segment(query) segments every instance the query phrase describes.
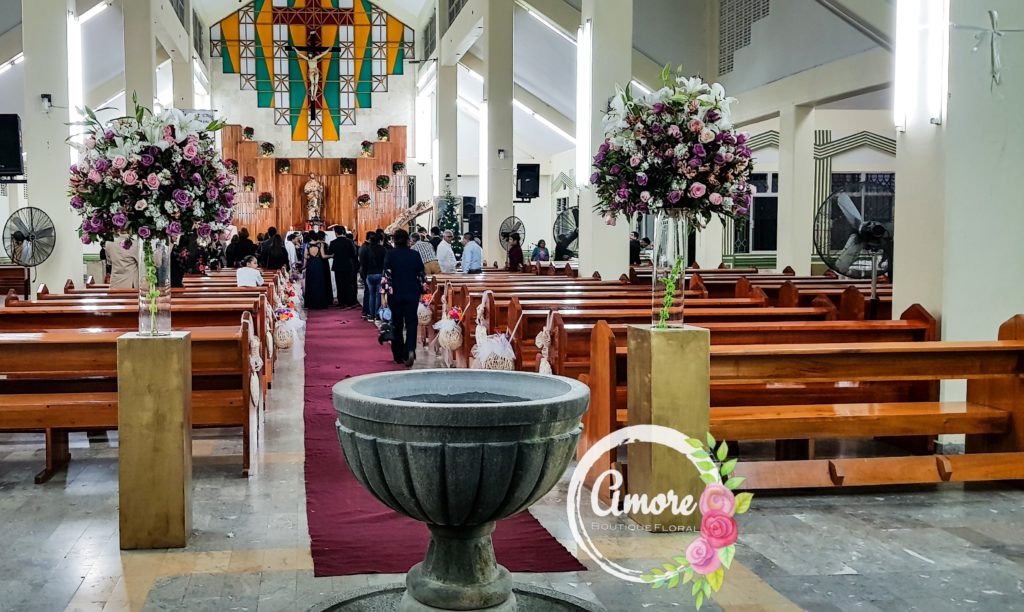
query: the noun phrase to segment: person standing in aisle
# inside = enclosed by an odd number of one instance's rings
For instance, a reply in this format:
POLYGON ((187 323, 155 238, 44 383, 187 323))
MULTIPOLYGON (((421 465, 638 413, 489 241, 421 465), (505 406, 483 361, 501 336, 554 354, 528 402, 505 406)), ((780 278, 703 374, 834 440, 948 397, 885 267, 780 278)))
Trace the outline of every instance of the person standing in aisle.
POLYGON ((400 228, 393 235, 394 248, 386 253, 384 264, 384 272, 386 280, 388 305, 391 311, 393 336, 392 343, 392 350, 394 361, 410 367, 414 364, 418 329, 417 310, 420 296, 424 290, 425 272, 421 257, 409 247, 409 232, 400 228))

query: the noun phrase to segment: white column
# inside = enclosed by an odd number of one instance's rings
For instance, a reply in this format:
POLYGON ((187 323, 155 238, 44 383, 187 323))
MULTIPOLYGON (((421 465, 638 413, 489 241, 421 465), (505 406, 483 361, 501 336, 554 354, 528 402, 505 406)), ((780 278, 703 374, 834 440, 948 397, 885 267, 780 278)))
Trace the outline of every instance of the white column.
MULTIPOLYGON (((633 0, 583 0, 581 17, 585 33, 589 28, 590 44, 585 41, 586 33, 579 41, 577 52, 586 54, 584 47, 589 47, 591 60, 589 66, 591 85, 589 99, 577 99, 576 122, 586 122, 589 113, 590 136, 589 143, 577 141, 577 147, 586 147, 588 159, 592 157, 603 138, 602 118, 607 108, 609 98, 615 94, 616 85, 625 86, 631 79, 633 0)), ((615 279, 628 271, 629 253, 628 238, 629 226, 623 218, 616 226, 610 226, 593 210, 598 202, 595 192, 589 188, 582 191, 580 199, 579 245, 580 275, 589 277, 595 270, 606 280, 615 279)), ((578 185, 587 184, 590 173, 589 164, 587 170, 578 167, 576 179, 578 185)))
MULTIPOLYGON (((898 136, 895 244, 894 313, 917 301, 941 321, 942 340, 993 340, 1001 323, 1024 310, 1024 242, 1021 238, 1024 214, 1015 177, 1020 174, 1019 163, 1024 157, 1024 123, 1020 122, 1019 101, 1024 95, 1024 82, 1012 77, 1013 63, 1019 64, 1022 34, 1008 34, 1002 39, 1004 61, 1001 85, 991 83, 991 56, 986 52, 973 53, 974 32, 952 28, 949 33, 948 67, 936 66, 925 36, 915 37, 919 44, 916 63, 906 73, 909 77, 906 131, 898 136), (946 92, 929 92, 929 74, 948 74, 948 108, 941 111, 946 92), (940 124, 931 123, 937 107, 940 124)), ((968 0, 950 0, 949 23, 980 25, 988 24, 987 10, 998 11, 1000 23, 1013 28, 1024 22, 1024 4, 1014 0, 993 0, 982 4, 968 0)), ((909 31, 924 29, 919 25, 909 31)))
POLYGON ((717 268, 723 259, 723 245, 724 227, 723 222, 714 217, 705 229, 697 234, 695 255, 696 261, 704 268, 717 268))
POLYGON ((124 25, 126 103, 130 113, 132 96, 136 96, 140 105, 152 109, 156 95, 156 66, 154 21, 156 17, 153 13, 151 0, 134 0, 123 3, 124 25))
POLYGON ((25 58, 23 132, 32 205, 44 210, 52 220, 56 229, 57 243, 51 256, 37 269, 38 283, 46 283, 51 291, 62 291, 68 278, 81 285, 83 272, 82 248, 77 233, 80 221, 68 204, 67 188, 68 168, 71 162, 71 150, 65 142, 70 133, 68 62, 69 15, 75 15, 75 0, 22 0, 22 41, 25 58), (52 107, 44 112, 40 97, 43 93, 50 96, 52 107))
POLYGON ((436 95, 435 100, 438 147, 438 157, 434 162, 438 167, 436 175, 440 179, 436 189, 439 194, 443 193, 446 175, 451 177, 451 187, 453 194, 458 195, 458 109, 457 105, 458 91, 458 65, 442 65, 439 60, 436 77, 436 95))
POLYGON ((513 179, 513 2, 490 2, 483 18, 486 37, 486 53, 484 83, 484 97, 480 113, 481 118, 480 195, 485 198, 483 247, 485 260, 503 265, 507 256, 499 241, 499 231, 502 221, 513 214, 512 198, 514 194, 513 179))
POLYGON ((798 275, 806 275, 810 273, 811 256, 813 248, 812 236, 814 208, 814 121, 813 108, 808 106, 790 106, 780 110, 779 178, 780 182, 778 212, 777 269, 792 267, 798 275))
POLYGON ((173 59, 171 65, 172 75, 173 107, 180 109, 192 109, 195 107, 194 100, 194 78, 193 69, 191 61, 191 54, 183 59, 173 59))

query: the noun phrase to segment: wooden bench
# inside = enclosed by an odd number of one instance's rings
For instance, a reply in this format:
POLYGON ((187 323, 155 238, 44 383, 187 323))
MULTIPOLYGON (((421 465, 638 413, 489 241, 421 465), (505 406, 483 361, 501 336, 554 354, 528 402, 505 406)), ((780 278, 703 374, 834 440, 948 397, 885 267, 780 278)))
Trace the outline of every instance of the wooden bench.
POLYGON ((27 299, 31 288, 29 275, 30 269, 26 267, 15 265, 0 265, 0 295, 13 291, 15 294, 27 299))
MULTIPOLYGON (((34 478, 37 483, 44 482, 69 463, 68 431, 117 429, 117 339, 123 331, 92 332, 81 331, 0 334, 0 431, 41 431, 45 433, 46 467, 34 478)), ((195 428, 222 427, 242 427, 242 474, 248 475, 253 465, 263 402, 258 389, 253 392, 249 348, 251 314, 240 315, 241 322, 229 327, 210 327, 192 330, 192 421, 195 428)))
MULTIPOLYGON (((853 344, 713 345, 711 352, 712 409, 708 428, 719 440, 778 440, 967 434, 967 455, 918 455, 891 457, 815 458, 775 461, 742 461, 736 473, 747 478, 746 488, 787 488, 934 483, 952 481, 1024 479, 1024 316, 1018 315, 1000 327, 998 342, 872 342, 853 344), (719 405, 715 391, 746 386, 760 387, 758 405, 719 405), (938 402, 934 382, 947 379, 968 379, 967 402, 938 402), (793 387, 814 386, 835 388, 837 397, 831 402, 825 393, 813 401, 794 401, 793 387), (903 395, 881 394, 872 401, 870 391, 897 384, 910 391, 903 395), (841 390, 861 388, 855 402, 841 390)), ((580 452, 616 426, 636 421, 624 403, 626 353, 606 324, 595 326, 590 376, 584 376, 591 388, 591 407, 585 418, 585 435, 580 452)))

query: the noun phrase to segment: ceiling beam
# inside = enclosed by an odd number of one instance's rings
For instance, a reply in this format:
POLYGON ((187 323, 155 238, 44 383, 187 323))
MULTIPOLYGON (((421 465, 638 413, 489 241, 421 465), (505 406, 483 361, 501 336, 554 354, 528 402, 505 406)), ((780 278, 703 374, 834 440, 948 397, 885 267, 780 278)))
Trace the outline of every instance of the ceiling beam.
POLYGON ((487 0, 469 0, 462 9, 440 39, 438 55, 442 65, 456 65, 481 37, 484 29, 483 24, 488 7, 487 0))
POLYGON ((858 31, 886 50, 892 52, 893 46, 895 23, 895 6, 885 0, 817 0, 817 2, 858 31))
MULTIPOLYGON (((575 134, 575 122, 531 92, 518 84, 514 84, 514 98, 529 108, 539 116, 555 125, 560 129, 569 134, 575 134)), ((464 54, 459 63, 468 69, 480 75, 485 72, 484 62, 471 52, 464 54)))
MULTIPOLYGON (((559 28, 566 32, 570 37, 574 38, 581 23, 581 13, 563 0, 515 0, 523 7, 543 15, 559 28)), ((658 64, 642 53, 634 48, 632 52, 632 75, 634 79, 651 89, 657 89, 661 84, 660 75, 663 67, 658 64)))
POLYGON ((781 109, 796 106, 816 106, 883 89, 891 85, 893 68, 891 54, 881 48, 877 48, 813 68, 748 91, 737 94, 739 101, 732 113, 735 125, 749 124, 779 116, 781 109))

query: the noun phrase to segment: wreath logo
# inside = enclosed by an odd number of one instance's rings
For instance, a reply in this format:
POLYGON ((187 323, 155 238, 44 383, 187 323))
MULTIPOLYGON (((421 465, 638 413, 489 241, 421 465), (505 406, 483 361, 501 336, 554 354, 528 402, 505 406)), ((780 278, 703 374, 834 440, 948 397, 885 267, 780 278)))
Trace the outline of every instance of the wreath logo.
MULTIPOLYGON (((733 494, 745 478, 733 475, 739 460, 727 458, 729 449, 726 442, 718 443, 709 432, 704 442, 670 428, 654 425, 637 425, 618 430, 595 443, 579 461, 570 482, 566 506, 571 531, 576 542, 606 572, 623 580, 648 584, 655 589, 663 588, 672 589, 692 582, 691 595, 698 610, 720 589, 735 555, 735 543, 739 532, 735 516, 749 511, 753 494, 748 492, 733 494), (646 572, 625 567, 604 556, 586 530, 580 508, 585 476, 600 457, 621 445, 639 442, 663 445, 683 454, 696 468, 705 487, 696 506, 702 512, 700 534, 683 553, 646 572)), ((609 476, 613 485, 622 483, 622 475, 610 469, 598 479, 609 476)), ((591 507, 598 508, 596 492, 592 491, 590 497, 591 507)), ((676 494, 670 490, 663 496, 671 500, 676 494)))

